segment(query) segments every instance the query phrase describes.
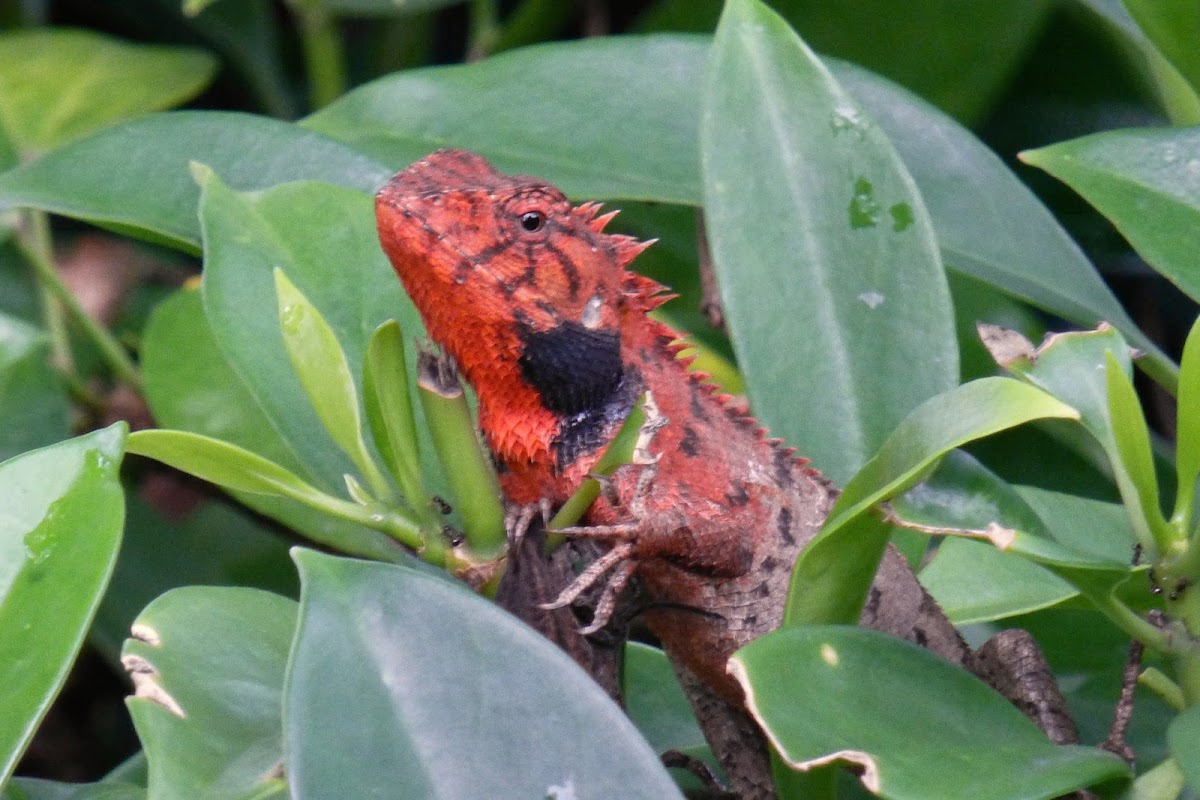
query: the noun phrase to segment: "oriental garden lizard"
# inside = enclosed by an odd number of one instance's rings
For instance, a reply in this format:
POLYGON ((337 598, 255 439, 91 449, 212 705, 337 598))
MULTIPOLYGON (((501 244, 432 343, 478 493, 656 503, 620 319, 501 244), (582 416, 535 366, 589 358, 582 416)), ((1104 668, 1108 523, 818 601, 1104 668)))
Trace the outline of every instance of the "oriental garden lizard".
MULTIPOLYGON (((662 644, 737 795, 757 799, 773 797, 764 739, 743 709, 742 690, 725 670, 732 652, 780 625, 792 567, 800 551, 819 529, 839 492, 829 481, 718 394, 703 374, 689 370, 679 334, 647 315, 668 298, 665 287, 626 268, 649 243, 603 231, 616 212, 600 214, 598 204, 571 205, 559 190, 537 179, 498 173, 480 155, 445 149, 412 164, 379 190, 376 200, 379 239, 433 339, 448 352, 477 393, 479 426, 496 462, 506 502, 520 510, 564 503, 589 473, 639 398, 645 395, 653 428, 648 457, 617 470, 572 536, 601 544, 598 558, 560 589, 557 605, 567 604, 588 588, 599 594, 592 627, 601 627, 632 579, 648 599, 643 619, 662 644)), ((1074 728, 1037 647, 1024 631, 1008 632, 973 654, 901 556, 889 548, 878 572, 859 623, 913 641, 978 674, 1009 697, 1060 743, 1075 739, 1074 728)))

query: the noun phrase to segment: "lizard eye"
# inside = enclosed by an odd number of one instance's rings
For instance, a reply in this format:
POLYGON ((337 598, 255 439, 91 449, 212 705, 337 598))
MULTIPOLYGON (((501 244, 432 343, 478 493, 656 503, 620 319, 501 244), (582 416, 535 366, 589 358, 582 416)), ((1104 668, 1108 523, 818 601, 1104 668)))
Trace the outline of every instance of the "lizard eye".
POLYGON ((521 214, 519 218, 520 223, 523 229, 528 232, 535 232, 541 229, 545 222, 545 216, 541 212, 535 211, 528 211, 521 214))

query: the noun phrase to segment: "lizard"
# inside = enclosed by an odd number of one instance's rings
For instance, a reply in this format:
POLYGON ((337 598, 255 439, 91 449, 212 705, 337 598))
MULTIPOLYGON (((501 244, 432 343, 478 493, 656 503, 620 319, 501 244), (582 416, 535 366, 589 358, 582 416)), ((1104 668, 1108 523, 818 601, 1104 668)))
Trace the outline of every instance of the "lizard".
MULTIPOLYGON (((549 606, 563 606, 591 587, 602 586, 591 629, 602 626, 626 584, 635 579, 649 600, 642 617, 669 656, 709 741, 740 798, 773 798, 765 741, 744 710, 742 690, 725 669, 732 652, 780 625, 792 566, 803 546, 816 535, 839 492, 832 483, 718 391, 705 374, 691 370, 682 335, 648 315, 671 296, 665 286, 628 268, 651 242, 604 231, 617 212, 600 213, 599 203, 572 205, 561 191, 540 179, 499 173, 483 157, 463 150, 439 150, 397 173, 375 196, 380 244, 425 323, 428 336, 446 350, 478 395, 478 425, 495 461, 503 494, 510 507, 525 510, 561 505, 587 476, 639 398, 644 397, 653 422, 646 458, 618 469, 572 534, 607 547, 549 606)), ((995 684, 1058 742, 1075 741, 1074 726, 1037 646, 1025 632, 1005 632, 973 654, 901 555, 889 547, 877 574, 859 623, 915 642, 995 684)))

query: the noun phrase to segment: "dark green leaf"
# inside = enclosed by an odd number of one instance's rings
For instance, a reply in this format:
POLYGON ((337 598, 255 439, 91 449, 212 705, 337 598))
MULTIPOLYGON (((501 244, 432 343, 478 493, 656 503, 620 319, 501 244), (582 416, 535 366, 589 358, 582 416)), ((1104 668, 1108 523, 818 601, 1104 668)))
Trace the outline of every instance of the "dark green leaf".
POLYGON ((735 0, 727 4, 711 56, 702 132, 706 223, 727 323, 747 383, 752 407, 775 433, 804 446, 804 453, 836 481, 844 481, 868 459, 899 420, 923 400, 956 384, 958 361, 950 299, 929 221, 914 185, 885 137, 781 19, 754 0, 735 0), (811 405, 803 416, 795 414, 795 397, 800 382, 817 387, 828 402, 811 405))
POLYGON ((69 405, 64 387, 49 362, 49 340, 40 331, 0 312, 0 461, 31 449, 60 441, 68 436, 69 405))
POLYGON ((378 796, 478 798, 662 798, 681 797, 657 757, 620 709, 563 653, 527 627, 464 588, 407 569, 335 558, 300 549, 295 555, 302 578, 301 614, 284 698, 288 777, 296 797, 365 797, 378 796))
POLYGON ((1190 84, 1194 92, 1200 92, 1200 53, 1194 45, 1200 40, 1200 16, 1192 0, 1123 0, 1124 4, 1139 26, 1162 54, 1190 84))
POLYGON ((245 797, 281 781, 283 770, 281 696, 287 659, 296 621, 296 602, 253 588, 186 587, 170 591, 150 604, 139 616, 122 651, 122 661, 134 681, 135 695, 127 703, 148 758, 150 796, 222 800, 245 797))
POLYGON ((323 137, 279 121, 245 114, 195 111, 158 114, 127 122, 65 146, 34 162, 0 175, 0 208, 28 206, 84 220, 192 252, 199 252, 200 230, 195 214, 199 192, 189 170, 189 161, 208 164, 236 189, 255 189, 295 180, 318 180, 372 191, 391 174, 376 162, 323 137))
POLYGON ((119 547, 124 514, 124 499, 117 475, 126 434, 123 422, 108 428, 19 456, 0 465, 0 626, 0 685, 5 686, 5 710, 0 716, 0 784, 4 784, 68 673, 107 585, 119 547))
POLYGON ((409 506, 416 509, 428 501, 421 480, 419 441, 408 380, 408 371, 405 358, 403 331, 394 319, 379 325, 371 337, 364 355, 363 376, 364 406, 374 442, 409 506))
POLYGON ((1098 749, 1053 745, 1027 717, 978 679, 921 648, 877 632, 857 628, 819 626, 783 629, 759 639, 734 654, 730 666, 748 694, 748 705, 786 761, 796 766, 826 762, 830 757, 862 767, 861 780, 868 789, 894 800, 978 797, 992 800, 1052 798, 1101 781, 1129 777, 1129 768, 1115 755, 1098 749))
POLYGON ((0 118, 11 142, 26 156, 44 151, 125 118, 169 108, 195 95, 208 83, 216 69, 215 58, 195 49, 129 44, 92 31, 69 29, 38 29, 4 33, 0 38, 0 118))

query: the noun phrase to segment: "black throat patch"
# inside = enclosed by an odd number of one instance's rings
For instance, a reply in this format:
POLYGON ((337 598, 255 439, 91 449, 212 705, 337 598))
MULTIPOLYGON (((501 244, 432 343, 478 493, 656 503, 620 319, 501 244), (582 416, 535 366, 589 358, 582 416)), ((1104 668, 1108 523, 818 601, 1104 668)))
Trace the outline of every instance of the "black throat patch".
POLYGON ((621 362, 620 337, 617 331, 589 329, 578 323, 565 322, 547 331, 520 330, 524 350, 518 360, 524 380, 539 393, 543 406, 560 418, 559 432, 554 443, 556 461, 561 469, 580 457, 606 445, 632 408, 641 390, 640 376, 627 374, 621 362))

